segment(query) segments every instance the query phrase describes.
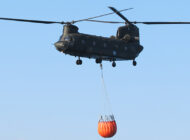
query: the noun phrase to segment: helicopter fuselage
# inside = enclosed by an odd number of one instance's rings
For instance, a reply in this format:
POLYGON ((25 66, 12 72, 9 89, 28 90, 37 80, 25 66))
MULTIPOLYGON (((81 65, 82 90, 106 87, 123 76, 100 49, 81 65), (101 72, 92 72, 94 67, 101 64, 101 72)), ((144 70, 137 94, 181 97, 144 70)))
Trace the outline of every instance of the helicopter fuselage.
POLYGON ((106 60, 112 61, 125 60, 134 60, 139 54, 143 49, 143 48, 139 43, 133 42, 128 42, 118 39, 113 38, 109 38, 98 36, 84 34, 78 33, 71 33, 64 36, 62 36, 60 40, 56 43, 55 44, 56 48, 61 52, 74 56, 90 58, 106 60))
POLYGON ((113 61, 112 66, 115 67, 116 65, 115 61, 124 60, 133 60, 133 65, 137 65, 135 59, 143 49, 143 48, 140 44, 138 39, 136 41, 135 38, 138 38, 138 31, 137 27, 134 26, 133 28, 137 29, 137 30, 133 30, 137 32, 137 35, 134 35, 135 32, 130 33, 132 32, 128 28, 130 27, 128 26, 124 26, 119 28, 117 34, 121 34, 120 35, 118 39, 118 36, 114 37, 110 37, 110 38, 92 35, 85 34, 81 33, 78 32, 78 27, 74 25, 69 24, 64 26, 63 33, 58 42, 54 43, 57 50, 63 53, 68 54, 74 56, 78 56, 79 58, 76 63, 79 65, 82 64, 82 60, 80 60, 80 57, 92 58, 96 59, 96 63, 100 63, 103 61, 101 60, 113 61), (122 39, 120 36, 123 36, 122 39))

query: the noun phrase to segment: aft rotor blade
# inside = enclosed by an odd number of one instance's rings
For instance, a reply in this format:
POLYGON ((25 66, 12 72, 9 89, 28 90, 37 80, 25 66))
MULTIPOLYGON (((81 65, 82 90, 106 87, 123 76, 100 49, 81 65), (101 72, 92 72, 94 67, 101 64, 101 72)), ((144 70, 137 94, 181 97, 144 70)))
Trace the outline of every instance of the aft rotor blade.
POLYGON ((160 25, 169 24, 190 24, 190 22, 141 22, 133 21, 135 22, 130 22, 136 24, 141 24, 154 25, 159 24, 157 25, 162 24, 160 25))
MULTIPOLYGON (((141 24, 154 25, 159 24, 157 25, 171 24, 190 24, 190 22, 141 22, 133 21, 130 23, 137 24, 141 24)), ((87 21, 92 22, 107 23, 120 24, 124 24, 125 22, 111 21, 96 20, 84 20, 87 21)))
MULTIPOLYGON (((112 12, 110 13, 104 14, 97 16, 92 17, 84 19, 74 21, 76 24, 76 22, 85 21, 93 19, 98 18, 105 16, 107 16, 115 13, 116 12, 112 12)), ((128 9, 119 10, 119 12, 121 12, 133 9, 134 8, 126 8, 128 9)))
POLYGON ((131 22, 124 16, 117 10, 113 7, 108 7, 113 11, 124 20, 125 20, 126 23, 131 24, 131 22))
POLYGON ((48 21, 34 20, 22 19, 8 18, 0 18, 0 20, 4 20, 15 21, 24 22, 35 23, 48 24, 67 24, 64 22, 60 22, 52 21, 48 21))
POLYGON ((122 22, 112 21, 108 21, 96 20, 84 20, 86 21, 93 22, 106 23, 119 24, 124 24, 126 22, 122 22))

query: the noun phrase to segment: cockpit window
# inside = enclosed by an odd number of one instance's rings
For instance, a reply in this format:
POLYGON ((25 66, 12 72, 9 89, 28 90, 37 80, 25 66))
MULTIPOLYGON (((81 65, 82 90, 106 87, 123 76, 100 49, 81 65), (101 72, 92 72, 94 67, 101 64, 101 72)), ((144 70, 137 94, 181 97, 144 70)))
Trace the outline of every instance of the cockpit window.
POLYGON ((64 41, 71 41, 71 37, 67 36, 64 38, 64 41))

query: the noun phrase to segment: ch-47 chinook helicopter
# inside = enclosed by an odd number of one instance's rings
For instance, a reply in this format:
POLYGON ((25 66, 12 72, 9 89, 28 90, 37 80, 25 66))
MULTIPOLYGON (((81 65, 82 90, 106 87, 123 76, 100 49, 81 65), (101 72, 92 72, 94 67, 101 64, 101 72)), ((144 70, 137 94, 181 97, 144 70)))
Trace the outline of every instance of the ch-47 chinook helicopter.
POLYGON ((102 63, 103 60, 111 61, 112 63, 113 68, 117 65, 115 61, 124 60, 132 60, 134 66, 136 66, 137 62, 135 61, 136 57, 140 54, 143 49, 144 48, 140 45, 139 36, 139 28, 134 24, 145 24, 149 25, 156 24, 190 24, 190 22, 145 22, 129 21, 126 17, 121 14, 122 11, 124 11, 132 9, 132 8, 121 10, 119 11, 112 7, 108 7, 114 12, 106 14, 89 18, 68 22, 47 21, 35 20, 22 19, 8 18, 0 18, 0 20, 8 20, 24 22, 38 23, 47 24, 60 24, 64 25, 63 32, 63 33, 60 38, 59 41, 54 44, 57 50, 66 54, 68 54, 76 57, 77 56, 78 58, 76 62, 77 65, 81 65, 82 63, 81 57, 92 58, 94 58, 96 63, 102 63), (85 34, 81 33, 78 32, 78 27, 73 24, 82 21, 96 22, 107 23, 120 24, 122 23, 126 25, 118 28, 117 32, 115 37, 111 36, 110 38, 106 37, 102 37, 98 36, 85 34), (93 19, 104 16, 116 13, 115 14, 121 17, 124 21, 125 22, 122 22, 94 20, 93 19))

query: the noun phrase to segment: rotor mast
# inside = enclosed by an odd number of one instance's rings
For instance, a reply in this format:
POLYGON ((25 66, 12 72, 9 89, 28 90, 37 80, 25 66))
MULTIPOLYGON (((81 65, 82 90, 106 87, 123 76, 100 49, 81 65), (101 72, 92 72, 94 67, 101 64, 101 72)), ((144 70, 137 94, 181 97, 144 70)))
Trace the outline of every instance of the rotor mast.
POLYGON ((108 7, 113 11, 126 22, 124 23, 127 24, 132 25, 132 23, 124 16, 117 10, 113 7, 108 7))

